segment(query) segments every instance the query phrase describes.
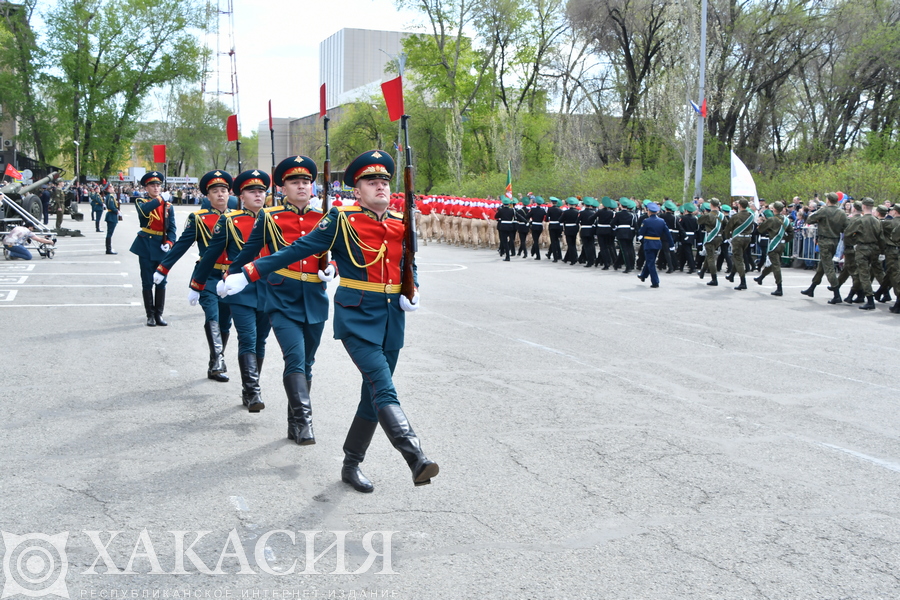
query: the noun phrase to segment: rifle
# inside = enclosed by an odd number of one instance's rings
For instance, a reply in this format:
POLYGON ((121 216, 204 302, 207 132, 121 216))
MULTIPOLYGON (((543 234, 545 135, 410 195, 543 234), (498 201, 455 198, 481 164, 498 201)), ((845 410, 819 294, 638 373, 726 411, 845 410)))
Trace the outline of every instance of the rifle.
MULTIPOLYGON (((328 195, 331 171, 330 160, 330 151, 328 129, 329 118, 326 114, 324 118, 325 146, 325 159, 323 165, 323 178, 324 180, 322 192, 322 210, 323 214, 327 214, 330 208, 328 195)), ((329 261, 329 254, 327 250, 319 257, 319 269, 323 271, 327 268, 329 261)))
POLYGON ((404 183, 405 201, 403 217, 405 223, 404 240, 404 264, 401 279, 401 294, 407 297, 411 303, 416 291, 413 267, 415 255, 417 248, 417 237, 415 225, 415 199, 413 183, 413 177, 412 154, 409 142, 408 124, 409 116, 404 114, 401 118, 401 124, 404 135, 405 168, 404 173, 404 183))

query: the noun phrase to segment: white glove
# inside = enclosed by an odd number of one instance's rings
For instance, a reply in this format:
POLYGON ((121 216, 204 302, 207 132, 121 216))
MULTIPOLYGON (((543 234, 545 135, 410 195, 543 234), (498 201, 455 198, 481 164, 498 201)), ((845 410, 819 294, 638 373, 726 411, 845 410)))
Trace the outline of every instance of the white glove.
POLYGON ((698 254, 700 256, 706 256, 706 251, 704 247, 703 250, 702 248, 698 254))
POLYGON ((405 312, 412 312, 418 310, 419 306, 419 293, 416 291, 411 302, 405 295, 401 295, 399 301, 401 309, 405 312))
POLYGON ((199 303, 200 295, 198 291, 191 289, 189 293, 188 298, 189 305, 195 306, 199 303))
POLYGON ((249 283, 249 282, 245 274, 243 272, 239 273, 236 273, 229 276, 224 281, 224 287, 225 295, 220 294, 223 298, 227 295, 233 295, 242 291, 249 283))
POLYGON ((171 246, 172 245, 168 242, 161 244, 161 248, 164 252, 168 252, 170 250, 171 246))
POLYGON ((767 256, 766 260, 764 264, 764 268, 768 268, 772 266, 771 260, 770 257, 767 256))
POLYGON ((673 246, 669 248, 670 253, 671 252, 674 252, 676 248, 674 247, 676 246, 673 246))
POLYGON ((222 298, 226 298, 227 294, 225 290, 225 283, 224 279, 217 282, 216 291, 217 295, 222 298))
POLYGON ((153 273, 153 283, 158 285, 162 283, 165 279, 165 275, 157 271, 153 273))
POLYGON ((318 277, 324 282, 330 282, 334 279, 335 275, 335 269, 333 264, 329 263, 325 270, 318 270, 318 277))

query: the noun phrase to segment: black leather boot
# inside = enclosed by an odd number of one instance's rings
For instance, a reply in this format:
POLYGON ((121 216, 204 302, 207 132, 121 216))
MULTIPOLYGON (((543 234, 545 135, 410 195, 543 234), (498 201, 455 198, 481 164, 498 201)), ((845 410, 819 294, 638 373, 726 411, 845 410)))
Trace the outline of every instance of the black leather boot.
POLYGON ((862 291, 858 290, 854 299, 853 298, 853 303, 860 304, 864 303, 864 295, 862 291))
POLYGON ((207 339, 210 354, 207 375, 209 379, 220 382, 228 382, 229 378, 226 373, 226 368, 223 355, 224 349, 223 343, 218 321, 211 320, 205 322, 204 327, 207 339))
POLYGON ((885 285, 883 283, 874 293, 874 299, 878 301, 879 302, 883 302, 882 298, 882 294, 886 291, 885 285))
POLYGON ((260 397, 259 374, 259 367, 256 354, 246 353, 238 355, 238 360, 241 374, 242 384, 242 395, 243 405, 247 407, 249 412, 254 413, 261 411, 265 406, 260 397))
POLYGON ((732 272, 728 274, 727 274, 725 278, 728 282, 734 282, 734 277, 735 279, 736 272, 732 272))
POLYGON ((833 298, 828 301, 828 304, 835 305, 843 303, 843 300, 838 289, 834 289, 833 292, 833 298))
POLYGON ((817 286, 815 285, 817 284, 811 284, 809 288, 800 292, 800 293, 809 297, 814 297, 814 291, 817 286))
POLYGON ((843 301, 846 303, 853 303, 854 298, 856 294, 855 290, 851 288, 851 290, 848 295, 843 301))
POLYGON ((106 238, 106 251, 105 253, 109 255, 115 255, 118 253, 112 249, 111 246, 111 238, 106 238))
POLYGON ((745 290, 747 289, 746 278, 745 276, 741 276, 739 285, 734 288, 736 290, 745 290))
POLYGON ((162 317, 165 304, 166 288, 157 286, 156 285, 155 293, 154 312, 157 325, 162 326, 167 326, 167 322, 162 317))
POLYGON ((704 260, 704 262, 699 269, 698 274, 699 278, 702 280, 706 271, 706 265, 704 260))
POLYGON ((771 295, 776 296, 783 296, 782 284, 777 282, 776 286, 776 290, 772 292, 771 291, 771 295))
POLYGON ((439 471, 438 465, 427 458, 421 449, 419 440, 410 425, 401 407, 396 404, 390 404, 385 406, 378 411, 379 422, 392 444, 401 454, 406 461, 412 473, 414 485, 419 486, 430 484, 431 478, 437 475, 439 471))
POLYGON ((889 311, 896 314, 900 312, 900 297, 898 297, 898 298, 893 306, 889 308, 889 311))
POLYGON ((308 392, 305 373, 291 373, 284 377, 283 382, 288 402, 287 406, 288 420, 287 438, 302 446, 315 444, 315 440, 312 423, 312 415, 311 402, 308 392))
POLYGON ((362 473, 359 467, 364 458, 378 424, 364 419, 357 415, 352 422, 343 446, 345 456, 341 472, 341 480, 350 485, 356 490, 363 493, 371 493, 374 489, 374 485, 362 473))
POLYGON ((717 275, 716 273, 711 273, 711 280, 706 284, 709 286, 718 286, 717 275))
POLYGON ((761 275, 758 277, 753 278, 753 279, 758 285, 762 285, 764 279, 764 275, 761 275))
POLYGON ((153 301, 153 289, 144 289, 142 290, 144 306, 147 318, 146 325, 152 327, 157 326, 153 301))
POLYGON ((875 310, 874 296, 867 296, 864 304, 859 307, 859 309, 864 310, 875 310))

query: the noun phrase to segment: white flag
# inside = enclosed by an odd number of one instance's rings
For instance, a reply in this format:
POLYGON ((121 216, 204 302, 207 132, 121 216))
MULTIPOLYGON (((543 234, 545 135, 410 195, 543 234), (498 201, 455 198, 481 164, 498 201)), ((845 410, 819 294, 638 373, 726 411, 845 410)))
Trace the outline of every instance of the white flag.
POLYGON ((759 201, 754 180, 749 170, 733 151, 731 151, 731 196, 744 196, 753 199, 753 205, 757 211, 759 208, 759 201))

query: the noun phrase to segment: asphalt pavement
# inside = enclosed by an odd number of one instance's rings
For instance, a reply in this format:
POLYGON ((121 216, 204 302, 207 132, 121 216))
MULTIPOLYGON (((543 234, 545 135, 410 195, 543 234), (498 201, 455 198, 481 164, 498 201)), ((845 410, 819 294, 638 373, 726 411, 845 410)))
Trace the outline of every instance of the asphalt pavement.
MULTIPOLYGON (((774 282, 737 292, 720 276, 718 289, 683 273, 662 276, 659 290, 631 275, 519 258, 503 263, 495 252, 431 244, 418 248, 421 309, 407 317, 406 342, 394 377, 401 401, 429 457, 442 469, 431 485, 414 488, 407 465, 379 430, 362 467, 377 489, 360 495, 340 481, 342 445, 359 397, 360 376, 327 324, 316 362, 312 395, 317 445, 302 448, 286 439, 286 410, 278 342, 270 335, 261 381, 266 410, 252 415, 242 409, 235 337, 225 351, 231 382, 210 382, 201 308, 186 303, 194 252, 185 256, 170 272, 165 327, 145 327, 137 257, 128 252, 138 219, 127 204, 109 257, 91 223, 74 224, 86 237, 60 239, 55 258, 0 262, 0 320, 3 324, 0 525, 3 535, 3 597, 56 596, 75 598, 317 598, 894 599, 900 596, 900 450, 899 315, 829 304, 823 287, 813 300, 800 295, 812 272, 785 269, 785 297, 771 297, 774 282)), ((177 207, 179 231, 190 209, 177 207)))

